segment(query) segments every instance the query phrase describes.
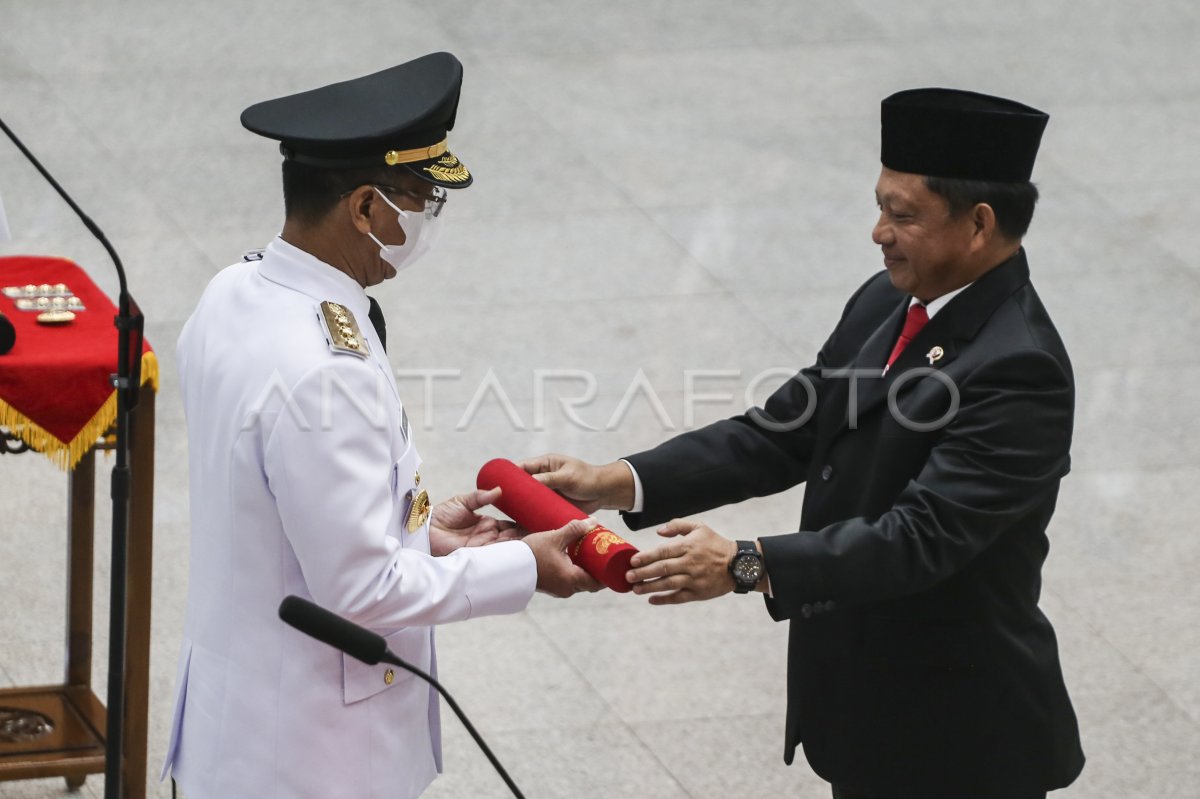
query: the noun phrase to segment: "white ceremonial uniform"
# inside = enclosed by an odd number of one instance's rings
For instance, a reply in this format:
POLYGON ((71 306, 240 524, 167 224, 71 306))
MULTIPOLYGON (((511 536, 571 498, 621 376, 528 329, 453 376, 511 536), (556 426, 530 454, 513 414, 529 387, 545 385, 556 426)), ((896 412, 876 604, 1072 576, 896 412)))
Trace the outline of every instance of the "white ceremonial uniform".
POLYGON ((170 769, 190 799, 416 797, 441 770, 437 694, 411 673, 383 665, 367 666, 286 626, 277 616, 278 603, 289 593, 305 597, 385 636, 392 651, 420 668, 434 670, 432 625, 524 609, 535 590, 536 568, 532 550, 522 542, 506 542, 430 557, 428 521, 410 533, 407 524, 421 462, 405 421, 395 379, 368 319, 369 301, 363 289, 348 276, 277 237, 258 260, 230 266, 213 279, 181 333, 177 352, 189 437, 191 536, 189 595, 171 736, 163 776, 170 769), (368 352, 339 348, 320 310, 326 300, 349 310, 368 352))

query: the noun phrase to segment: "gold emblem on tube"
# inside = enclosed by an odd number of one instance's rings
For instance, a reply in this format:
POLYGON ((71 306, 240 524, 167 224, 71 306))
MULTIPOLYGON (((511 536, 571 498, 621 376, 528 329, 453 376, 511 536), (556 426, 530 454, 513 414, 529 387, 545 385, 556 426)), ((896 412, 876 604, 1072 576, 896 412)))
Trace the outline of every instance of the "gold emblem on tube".
POLYGON ((606 554, 611 546, 618 545, 626 543, 625 540, 610 531, 605 530, 598 533, 593 540, 593 545, 597 553, 601 555, 606 554))

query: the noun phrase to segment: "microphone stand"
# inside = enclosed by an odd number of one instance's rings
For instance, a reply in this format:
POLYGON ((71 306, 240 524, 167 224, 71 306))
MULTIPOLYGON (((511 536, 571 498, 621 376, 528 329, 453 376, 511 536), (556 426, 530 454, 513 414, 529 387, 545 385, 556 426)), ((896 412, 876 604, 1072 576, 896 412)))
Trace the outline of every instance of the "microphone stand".
POLYGON ((110 639, 108 672, 105 777, 105 799, 122 798, 126 621, 127 544, 131 470, 128 463, 131 414, 138 402, 144 322, 144 318, 136 302, 129 293, 124 268, 118 255, 101 230, 81 209, 4 122, 0 118, 0 128, 74 212, 105 249, 116 267, 119 283, 118 313, 113 322, 118 331, 117 373, 109 376, 117 397, 115 464, 111 476, 112 521, 110 599, 110 639))

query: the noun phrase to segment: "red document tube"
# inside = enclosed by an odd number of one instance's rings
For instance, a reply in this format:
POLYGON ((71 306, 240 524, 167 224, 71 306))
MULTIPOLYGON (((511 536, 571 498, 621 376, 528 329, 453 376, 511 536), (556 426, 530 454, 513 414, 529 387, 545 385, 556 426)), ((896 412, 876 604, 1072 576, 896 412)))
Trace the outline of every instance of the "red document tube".
MULTIPOLYGON (((556 529, 575 519, 588 518, 585 514, 552 490, 539 482, 514 463, 505 459, 493 459, 483 466, 478 474, 477 487, 481 489, 502 488, 502 496, 495 506, 525 529, 533 532, 556 529)), ((599 526, 586 535, 569 551, 572 561, 610 589, 619 592, 628 592, 632 588, 625 578, 631 558, 638 550, 622 538, 606 528, 599 526)))

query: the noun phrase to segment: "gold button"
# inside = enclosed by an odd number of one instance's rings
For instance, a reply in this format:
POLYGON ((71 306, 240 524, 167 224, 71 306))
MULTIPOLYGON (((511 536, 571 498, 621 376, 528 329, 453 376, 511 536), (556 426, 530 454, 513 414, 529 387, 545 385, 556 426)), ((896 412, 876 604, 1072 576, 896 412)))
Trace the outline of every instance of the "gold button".
POLYGON ((394 673, 393 669, 389 669, 385 672, 384 679, 385 684, 390 686, 394 681, 394 673))
POLYGON ((421 477, 419 471, 415 471, 414 478, 415 485, 419 486, 421 481, 421 477))

